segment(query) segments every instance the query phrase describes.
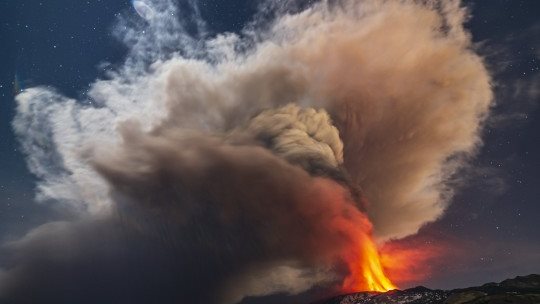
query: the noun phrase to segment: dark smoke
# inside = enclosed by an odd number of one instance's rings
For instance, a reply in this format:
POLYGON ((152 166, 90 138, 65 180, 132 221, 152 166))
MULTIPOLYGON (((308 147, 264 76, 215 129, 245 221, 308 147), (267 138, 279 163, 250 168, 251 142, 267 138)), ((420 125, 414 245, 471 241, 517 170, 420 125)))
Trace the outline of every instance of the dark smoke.
POLYGON ((252 273, 260 273, 261 278, 278 271, 279 284, 291 284, 283 290, 303 291, 315 283, 336 283, 330 271, 342 267, 341 255, 354 243, 354 229, 362 229, 362 222, 355 222, 357 211, 345 188, 327 179, 313 177, 261 147, 240 144, 230 145, 219 139, 173 133, 145 134, 132 125, 123 127, 124 144, 119 152, 96 151, 96 168, 110 183, 114 190, 112 195, 117 203, 115 213, 104 219, 87 220, 80 223, 54 223, 41 227, 23 239, 10 245, 19 266, 5 273, 9 278, 3 286, 3 294, 11 298, 27 298, 27 288, 33 289, 31 301, 102 302, 117 298, 124 302, 150 300, 157 286, 164 298, 159 302, 215 303, 241 299, 244 294, 265 294, 280 290, 272 282, 258 290, 239 290, 240 294, 229 294, 232 290, 222 290, 224 282, 233 278, 242 286, 246 284, 238 274, 245 274, 247 281, 252 273), (286 275, 295 271, 310 277, 294 277, 288 282, 286 275), (76 286, 87 286, 99 291, 94 293, 76 286), (317 271, 326 272, 324 276, 317 276, 317 271), (34 257, 34 252, 41 252, 39 257, 34 257))

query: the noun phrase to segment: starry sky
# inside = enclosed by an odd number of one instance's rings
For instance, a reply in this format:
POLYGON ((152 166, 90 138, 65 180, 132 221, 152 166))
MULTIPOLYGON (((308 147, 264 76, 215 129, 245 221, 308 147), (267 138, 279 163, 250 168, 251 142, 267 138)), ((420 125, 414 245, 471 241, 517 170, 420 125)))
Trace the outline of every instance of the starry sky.
MULTIPOLYGON (((434 288, 453 288, 485 283, 531 273, 540 273, 540 231, 538 221, 540 210, 540 38, 540 2, 533 0, 496 0, 492 1, 466 1, 473 15, 467 24, 479 53, 483 56, 492 75, 496 102, 482 135, 485 142, 478 155, 464 172, 467 179, 456 186, 458 190, 449 208, 441 219, 422 228, 418 234, 397 242, 415 242, 435 248, 445 248, 443 253, 431 257, 429 261, 430 275, 420 281, 410 282, 434 288)), ((0 240, 13 240, 40 224, 63 216, 47 205, 35 203, 34 198, 36 179, 28 170, 11 126, 16 105, 13 97, 18 90, 38 85, 53 86, 67 96, 74 97, 85 96, 89 83, 123 60, 128 49, 112 35, 111 28, 118 14, 136 14, 130 1, 68 1, 8 0, 0 2, 0 240)), ((215 33, 239 31, 256 10, 256 1, 238 1, 200 0, 201 15, 215 33)))

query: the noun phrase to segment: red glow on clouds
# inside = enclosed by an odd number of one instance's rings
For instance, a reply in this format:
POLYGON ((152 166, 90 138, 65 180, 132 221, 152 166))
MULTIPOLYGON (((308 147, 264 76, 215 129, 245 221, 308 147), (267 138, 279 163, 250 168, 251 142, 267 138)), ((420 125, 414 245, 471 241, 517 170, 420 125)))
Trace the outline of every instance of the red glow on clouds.
POLYGON ((383 245, 380 250, 381 256, 381 262, 389 277, 396 282, 400 284, 404 284, 422 281, 431 276, 435 259, 443 255, 444 250, 440 244, 436 245, 431 242, 423 240, 409 238, 404 240, 389 242, 383 245))

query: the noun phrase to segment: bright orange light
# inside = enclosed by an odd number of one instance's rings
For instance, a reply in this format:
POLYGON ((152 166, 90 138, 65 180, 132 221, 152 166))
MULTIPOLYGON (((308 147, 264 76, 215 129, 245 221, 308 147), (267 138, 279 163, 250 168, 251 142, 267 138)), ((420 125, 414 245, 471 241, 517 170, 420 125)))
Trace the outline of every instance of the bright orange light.
POLYGON ((340 193, 336 192, 336 197, 332 197, 327 200, 335 202, 338 209, 333 211, 336 216, 332 216, 330 222, 323 224, 326 228, 343 237, 337 244, 343 246, 337 246, 336 251, 339 261, 344 261, 348 269, 348 275, 343 281, 341 286, 342 292, 354 292, 369 291, 384 292, 398 288, 389 278, 385 272, 378 249, 372 237, 373 226, 367 215, 359 210, 355 204, 344 200, 340 193))
POLYGON ((348 292, 367 291, 385 292, 390 290, 397 289, 397 287, 386 275, 381 262, 379 253, 374 243, 369 234, 364 234, 359 242, 356 255, 351 257, 348 262, 350 270, 350 273, 343 283, 343 289, 348 292))
POLYGON ((384 273, 379 254, 373 242, 370 239, 364 247, 364 252, 366 256, 363 269, 363 274, 368 284, 369 290, 374 291, 385 291, 392 290, 397 288, 384 273))
POLYGON ((380 250, 380 257, 381 263, 386 271, 387 275, 397 282, 409 284, 413 283, 418 284, 427 277, 429 277, 432 271, 433 259, 442 255, 444 251, 441 244, 426 243, 421 239, 410 238, 400 241, 393 241, 385 244, 380 250))

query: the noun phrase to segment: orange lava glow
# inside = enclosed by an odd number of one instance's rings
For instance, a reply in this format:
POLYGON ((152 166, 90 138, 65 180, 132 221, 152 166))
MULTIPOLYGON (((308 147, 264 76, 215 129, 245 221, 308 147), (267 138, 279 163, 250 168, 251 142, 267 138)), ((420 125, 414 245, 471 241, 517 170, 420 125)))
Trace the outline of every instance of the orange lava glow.
POLYGON ((405 239, 407 240, 389 242, 380 249, 381 263, 386 271, 387 275, 394 280, 403 284, 418 283, 431 275, 432 271, 433 259, 442 255, 445 250, 439 245, 421 242, 413 239, 405 239))
POLYGON ((390 290, 397 289, 397 287, 387 276, 383 267, 379 253, 375 244, 369 234, 366 233, 360 240, 358 257, 352 258, 348 261, 350 273, 343 283, 343 290, 348 292, 369 291, 385 292, 390 290))

